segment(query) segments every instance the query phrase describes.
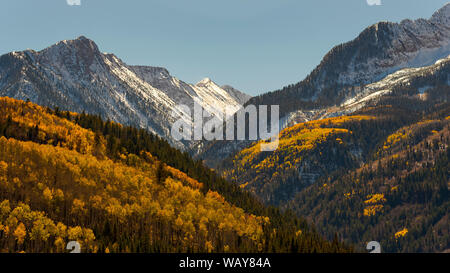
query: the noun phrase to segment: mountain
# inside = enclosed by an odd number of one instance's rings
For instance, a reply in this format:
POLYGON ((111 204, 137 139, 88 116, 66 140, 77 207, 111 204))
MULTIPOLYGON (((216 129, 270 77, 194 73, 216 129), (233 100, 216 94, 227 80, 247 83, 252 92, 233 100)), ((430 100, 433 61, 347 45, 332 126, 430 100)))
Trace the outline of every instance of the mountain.
POLYGON ((319 65, 302 81, 296 84, 288 86, 280 90, 261 95, 250 100, 249 104, 272 104, 279 101, 285 114, 302 109, 302 105, 314 108, 337 105, 359 93, 359 87, 381 80, 390 74, 404 68, 419 67, 430 65, 441 59, 450 55, 450 2, 436 12, 429 20, 422 19, 414 20, 404 20, 400 23, 381 22, 373 25, 364 30, 357 38, 351 41, 337 46, 327 53, 319 65))
MULTIPOLYGON (((344 101, 339 106, 328 107, 312 110, 300 110, 290 113, 288 116, 281 118, 281 129, 290 127, 300 123, 319 120, 351 114, 359 110, 393 97, 406 99, 402 95, 408 90, 407 94, 418 101, 415 106, 411 106, 413 111, 423 108, 422 104, 428 105, 434 101, 449 101, 448 87, 450 82, 450 56, 437 61, 435 64, 423 67, 402 69, 387 76, 382 80, 364 86, 360 88, 359 93, 344 101), (437 92, 436 89, 443 90, 443 92, 437 92)), ((220 168, 220 166, 227 163, 221 161, 231 157, 252 145, 253 141, 216 141, 204 144, 204 147, 197 149, 201 152, 195 156, 203 159, 206 164, 215 168, 220 168), (218 161, 217 158, 223 159, 218 161)))
POLYGON ((178 147, 185 149, 190 143, 174 141, 170 133, 170 128, 175 119, 171 114, 177 105, 184 104, 192 108, 195 101, 205 108, 214 116, 220 115, 225 107, 231 107, 234 111, 240 108, 243 95, 239 95, 234 89, 229 93, 207 78, 195 85, 186 83, 170 75, 165 68, 127 65, 113 54, 101 53, 93 41, 82 36, 74 40, 65 40, 40 51, 28 50, 20 52, 11 52, 0 57, 0 96, 4 96, 31 101, 43 105, 78 112, 85 112, 99 114, 104 118, 119 122, 144 128, 165 138, 178 147))
MULTIPOLYGON (((363 108, 371 103, 375 103, 384 97, 392 94, 397 90, 406 88, 410 89, 409 94, 414 95, 422 100, 426 100, 430 92, 426 92, 434 88, 448 86, 450 83, 449 75, 450 71, 450 55, 429 66, 414 68, 406 68, 395 72, 387 76, 382 80, 363 86, 356 95, 344 101, 338 106, 326 108, 316 111, 299 111, 289 114, 287 126, 295 124, 296 121, 320 119, 348 114, 363 108)), ((443 99, 448 101, 448 95, 445 91, 440 94, 432 94, 444 96, 443 99)))
POLYGON ((285 252, 289 251, 310 252, 344 252, 352 250, 335 241, 327 241, 309 228, 303 220, 273 208, 267 208, 233 184, 227 182, 199 163, 192 160, 188 155, 173 148, 166 142, 144 130, 103 121, 98 116, 48 109, 29 102, 0 97, 0 252, 65 252, 67 241, 79 241, 83 252, 184 252, 285 252), (181 165, 186 172, 176 168, 181 165))
POLYGON ((201 155, 206 163, 222 171, 225 177, 252 193, 265 203, 292 210, 314 223, 315 227, 330 238, 337 236, 354 245, 358 251, 363 251, 368 242, 374 240, 381 243, 383 252, 441 252, 450 250, 450 240, 448 235, 450 175, 449 167, 450 65, 448 34, 450 5, 448 4, 434 14, 430 20, 403 21, 399 24, 381 23, 368 28, 356 39, 332 50, 306 80, 281 90, 250 99, 247 104, 280 104, 282 130, 279 135, 279 148, 273 152, 263 152, 259 147, 263 141, 238 141, 210 143, 201 155), (400 40, 406 46, 396 47, 400 40))
MULTIPOLYGON (((296 194, 320 178, 340 169, 348 169, 365 163, 377 147, 382 144, 389 135, 402 127, 415 123, 437 111, 446 110, 450 100, 450 58, 444 58, 429 66, 417 68, 402 69, 377 82, 364 86, 359 94, 337 106, 318 111, 303 112, 306 122, 300 121, 289 124, 279 133, 280 143, 278 149, 271 153, 261 151, 258 146, 265 141, 247 142, 247 146, 237 152, 210 149, 206 150, 211 153, 222 154, 229 153, 233 155, 226 158, 216 165, 218 169, 223 170, 226 176, 253 192, 267 203, 278 204, 290 199, 296 194), (342 140, 346 145, 341 145, 342 140)), ((213 142, 210 146, 229 148, 232 144, 220 146, 213 142)))
MULTIPOLYGON (((404 81, 408 81, 407 77, 415 77, 423 71, 439 68, 438 61, 447 62, 447 58, 450 54, 450 2, 434 13, 430 19, 404 20, 400 23, 380 22, 369 27, 353 40, 335 47, 326 54, 320 64, 301 82, 287 86, 282 89, 251 98, 245 105, 280 105, 280 129, 302 122, 337 116, 351 113, 359 109, 372 100, 389 93, 390 85, 398 84, 404 81)), ((204 160, 210 166, 217 167, 219 163, 217 158, 225 158, 230 156, 251 144, 251 141, 237 141, 225 142, 221 141, 203 145, 196 156, 204 160)))

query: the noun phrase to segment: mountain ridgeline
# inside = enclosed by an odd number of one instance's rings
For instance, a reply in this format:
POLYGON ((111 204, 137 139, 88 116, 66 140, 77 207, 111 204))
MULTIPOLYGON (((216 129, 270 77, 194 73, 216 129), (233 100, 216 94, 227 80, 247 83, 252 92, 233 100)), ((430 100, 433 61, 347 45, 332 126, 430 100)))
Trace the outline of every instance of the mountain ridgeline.
POLYGON ((422 19, 414 20, 404 20, 400 23, 381 22, 373 25, 364 30, 357 38, 351 41, 337 46, 327 53, 320 64, 302 81, 279 90, 252 98, 248 103, 256 105, 265 105, 280 104, 283 111, 282 116, 298 110, 312 109, 337 105, 358 93, 359 87, 378 81, 396 71, 404 68, 421 67, 433 64, 437 61, 450 55, 450 4, 447 4, 433 15, 429 20, 422 19))
POLYGON ((6 96, 23 100, 29 100, 43 106, 58 107, 62 110, 95 114, 114 121, 144 129, 163 137, 176 147, 186 149, 190 146, 188 141, 177 141, 173 139, 170 131, 172 123, 178 118, 171 113, 181 104, 193 108, 195 101, 214 116, 222 113, 226 107, 236 110, 250 97, 229 86, 222 88, 207 78, 194 85, 186 83, 170 75, 166 68, 143 66, 134 66, 128 65, 114 55, 100 52, 98 46, 91 40, 82 36, 74 40, 64 40, 40 51, 29 50, 8 53, 0 57, 0 96, 6 96))

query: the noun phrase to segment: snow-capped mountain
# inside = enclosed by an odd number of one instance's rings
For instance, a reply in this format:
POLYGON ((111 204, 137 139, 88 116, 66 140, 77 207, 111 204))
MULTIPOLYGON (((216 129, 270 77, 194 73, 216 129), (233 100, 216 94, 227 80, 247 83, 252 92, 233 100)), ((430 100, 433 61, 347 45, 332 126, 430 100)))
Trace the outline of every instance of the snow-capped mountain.
MULTIPOLYGON (((381 22, 368 27, 353 41, 334 47, 306 79, 296 84, 288 86, 282 89, 251 98, 246 104, 261 105, 280 105, 280 129, 302 122, 353 113, 370 103, 376 102, 379 98, 390 94, 393 89, 403 84, 410 84, 415 88, 423 88, 417 90, 419 96, 427 96, 419 93, 428 86, 435 87, 436 82, 447 85, 448 69, 450 50, 450 2, 436 12, 430 19, 404 20, 400 23, 381 22), (418 79, 424 77, 431 81, 418 84, 418 79), (444 80, 437 81, 433 78, 435 74, 439 74, 444 80)), ((206 161, 210 166, 217 167, 217 158, 226 158, 249 145, 252 141, 234 141, 207 143, 196 156, 206 161)))
POLYGON ((177 111, 177 105, 183 104, 188 106, 192 109, 195 101, 214 115, 220 115, 226 106, 238 111, 242 102, 241 97, 236 97, 236 93, 220 87, 208 78, 194 85, 186 83, 172 76, 166 69, 157 67, 127 65, 114 55, 100 52, 97 46, 93 41, 82 36, 74 40, 64 40, 41 51, 28 50, 20 52, 14 52, 0 56, 0 96, 7 96, 18 99, 29 100, 39 104, 77 112, 84 112, 99 114, 104 118, 125 124, 138 126, 149 130, 165 138, 180 148, 186 148, 187 142, 182 143, 171 139, 170 128, 176 117, 172 117, 172 111, 177 111))
POLYGON ((321 62, 305 80, 276 91, 252 98, 248 103, 257 104, 280 104, 284 117, 293 112, 307 108, 312 109, 337 105, 355 96, 361 86, 378 81, 391 74, 401 69, 427 66, 433 64, 438 60, 447 57, 450 53, 450 2, 436 12, 430 19, 404 20, 400 23, 381 22, 373 25, 364 30, 357 38, 351 41, 337 46, 327 53, 321 62))
MULTIPOLYGON (((427 66, 415 68, 405 68, 388 75, 379 81, 362 86, 356 95, 344 101, 338 105, 313 109, 304 109, 291 112, 280 119, 280 130, 294 125, 298 123, 345 115, 354 113, 359 110, 390 103, 383 102, 383 99, 389 101, 389 99, 411 101, 411 99, 417 101, 421 101, 425 104, 428 102, 448 102, 450 98, 449 96, 450 84, 450 55, 445 58, 438 60, 434 64, 427 66)), ((199 151, 196 157, 203 160, 209 166, 215 168, 219 167, 221 162, 219 159, 225 159, 250 145, 254 141, 239 141, 219 141, 206 143, 202 143, 203 147, 195 149, 199 151)))

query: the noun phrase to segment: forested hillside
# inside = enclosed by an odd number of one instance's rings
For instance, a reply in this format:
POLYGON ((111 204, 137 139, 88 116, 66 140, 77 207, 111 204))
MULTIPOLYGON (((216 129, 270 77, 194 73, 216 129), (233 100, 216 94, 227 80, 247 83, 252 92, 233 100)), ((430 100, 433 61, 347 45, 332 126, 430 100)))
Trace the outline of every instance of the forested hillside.
POLYGON ((439 252, 450 248, 449 228, 450 188, 449 143, 450 107, 448 103, 448 86, 431 87, 425 94, 418 94, 417 88, 406 84, 395 89, 391 95, 383 97, 352 115, 301 123, 280 132, 280 148, 272 153, 260 152, 259 146, 261 142, 255 143, 224 162, 222 167, 226 176, 268 203, 291 209, 314 225, 331 239, 336 235, 355 245, 358 251, 363 251, 368 241, 380 241, 385 252, 439 252))
POLYGON ((280 143, 278 149, 273 152, 261 152, 259 147, 262 142, 256 143, 238 153, 232 158, 223 163, 224 175, 244 188, 254 193, 267 203, 277 205, 282 205, 287 201, 292 199, 296 194, 322 177, 339 170, 356 167, 366 158, 368 154, 387 133, 403 123, 401 115, 394 117, 388 109, 377 115, 361 115, 337 117, 297 124, 284 130, 280 133, 280 143))
POLYGON ((450 116, 434 116, 414 124, 401 128, 389 136, 373 158, 361 167, 346 173, 341 172, 320 180, 315 184, 297 195, 289 205, 302 215, 308 215, 321 231, 329 235, 337 233, 353 243, 375 240, 380 242, 384 251, 417 252, 432 252, 443 251, 450 248, 450 202, 449 198, 450 180, 450 116))
POLYGON ((336 241, 326 241, 303 221, 289 212, 282 213, 277 209, 264 206, 249 194, 224 180, 198 162, 192 160, 189 156, 170 147, 168 143, 145 131, 102 120, 97 116, 65 112, 43 108, 32 103, 0 97, 0 252, 63 252, 68 241, 76 240, 81 243, 83 252, 305 252, 339 252, 351 250, 336 241))

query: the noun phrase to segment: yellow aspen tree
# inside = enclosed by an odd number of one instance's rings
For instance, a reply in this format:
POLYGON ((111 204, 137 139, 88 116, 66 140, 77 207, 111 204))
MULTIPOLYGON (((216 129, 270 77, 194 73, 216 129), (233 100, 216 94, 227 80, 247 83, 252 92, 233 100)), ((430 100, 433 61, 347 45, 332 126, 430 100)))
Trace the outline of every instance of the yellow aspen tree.
POLYGON ((19 224, 13 233, 13 234, 16 239, 18 244, 21 245, 22 245, 26 236, 26 230, 25 226, 21 221, 19 224))

